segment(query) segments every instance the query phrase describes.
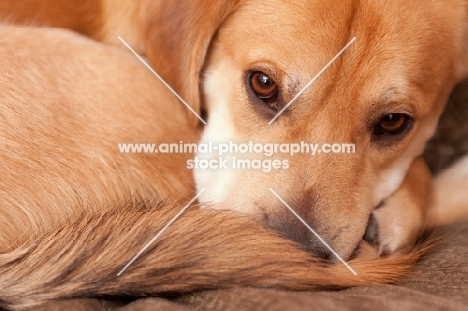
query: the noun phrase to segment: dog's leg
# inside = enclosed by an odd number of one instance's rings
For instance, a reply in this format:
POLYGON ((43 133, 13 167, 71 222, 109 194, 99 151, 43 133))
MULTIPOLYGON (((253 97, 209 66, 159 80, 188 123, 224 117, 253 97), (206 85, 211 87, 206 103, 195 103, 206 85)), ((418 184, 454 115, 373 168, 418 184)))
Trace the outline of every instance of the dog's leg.
POLYGON ((386 255, 404 253, 413 247, 425 226, 425 220, 427 211, 433 200, 432 190, 433 190, 431 174, 424 160, 420 157, 413 162, 402 184, 393 195, 386 199, 371 215, 364 239, 372 245, 376 247, 379 255, 386 255))

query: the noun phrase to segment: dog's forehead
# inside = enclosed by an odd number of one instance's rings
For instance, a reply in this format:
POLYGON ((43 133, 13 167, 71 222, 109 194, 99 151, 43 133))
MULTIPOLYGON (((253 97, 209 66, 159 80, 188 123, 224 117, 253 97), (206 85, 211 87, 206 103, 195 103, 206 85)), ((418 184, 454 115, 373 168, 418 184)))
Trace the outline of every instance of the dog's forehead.
MULTIPOLYGON (((226 22, 220 31, 225 30, 225 38, 232 48, 233 58, 247 66, 263 61, 272 63, 288 74, 294 74, 299 80, 309 80, 326 64, 355 36, 356 41, 336 64, 334 69, 347 79, 352 75, 355 81, 362 77, 354 76, 356 72, 363 76, 373 74, 373 80, 388 85, 384 88, 395 88, 401 85, 414 84, 429 90, 438 88, 425 80, 436 82, 442 80, 429 78, 448 71, 450 60, 427 66, 431 58, 449 58, 451 47, 438 45, 440 35, 433 32, 444 32, 446 18, 437 12, 440 5, 435 1, 429 0, 423 4, 401 0, 387 1, 365 0, 358 1, 352 0, 334 1, 324 0, 304 1, 257 0, 244 2, 226 22), (395 81, 383 81, 391 77, 395 81)), ((327 73, 333 78, 333 68, 327 73)))

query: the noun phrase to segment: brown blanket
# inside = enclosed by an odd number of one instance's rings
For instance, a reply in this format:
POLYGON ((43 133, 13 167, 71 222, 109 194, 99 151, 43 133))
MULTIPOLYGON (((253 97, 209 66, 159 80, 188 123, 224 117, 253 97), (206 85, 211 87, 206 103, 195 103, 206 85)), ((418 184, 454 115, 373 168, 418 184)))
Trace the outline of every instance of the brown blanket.
POLYGON ((158 298, 140 299, 118 308, 114 302, 85 299, 60 302, 46 306, 43 310, 73 310, 94 311, 100 310, 139 311, 167 310, 171 311, 202 310, 222 310, 226 311, 253 310, 369 310, 457 310, 464 311, 468 310, 468 263, 466 259, 468 248, 468 222, 450 226, 444 230, 448 233, 446 241, 443 246, 424 258, 415 268, 411 276, 403 283, 399 285, 381 285, 365 286, 339 291, 293 292, 266 289, 250 288, 236 288, 228 290, 211 291, 198 293, 173 300, 158 298))

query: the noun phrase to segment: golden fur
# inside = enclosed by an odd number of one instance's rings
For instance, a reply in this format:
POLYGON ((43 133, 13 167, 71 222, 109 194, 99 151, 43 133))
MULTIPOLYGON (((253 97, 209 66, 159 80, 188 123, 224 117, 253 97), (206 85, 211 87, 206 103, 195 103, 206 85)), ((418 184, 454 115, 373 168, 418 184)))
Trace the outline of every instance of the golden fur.
MULTIPOLYGON (((319 143, 352 142, 356 145, 356 154, 323 154, 316 156, 298 154, 289 159, 289 169, 265 173, 259 170, 193 170, 198 189, 207 188, 200 198, 201 202, 217 202, 236 210, 259 218, 267 226, 306 245, 310 250, 319 253, 327 252, 308 230, 298 222, 268 188, 273 188, 333 247, 344 257, 349 257, 361 240, 369 220, 369 216, 379 204, 384 203, 377 216, 382 239, 391 242, 379 252, 389 253, 406 247, 424 223, 425 201, 418 199, 412 200, 410 195, 428 198, 430 185, 423 186, 424 191, 419 191, 411 185, 431 183, 426 170, 420 163, 414 177, 408 176, 415 159, 422 154, 426 141, 432 136, 453 86, 465 75, 468 67, 467 50, 468 17, 466 1, 455 0, 450 2, 435 0, 422 2, 399 1, 268 1, 233 1, 203 1, 147 2, 146 52, 153 66, 198 111, 206 110, 208 124, 204 128, 201 142, 217 141, 294 143, 300 140, 319 143), (357 39, 334 64, 330 67, 272 124, 267 124, 275 114, 265 113, 264 105, 252 96, 247 78, 252 71, 265 72, 277 82, 281 96, 277 103, 280 108, 293 98, 353 36, 357 39), (414 121, 410 131, 398 139, 378 141, 372 137, 372 127, 381 116, 390 113, 409 114, 414 121), (394 215, 399 224, 412 217, 409 225, 394 229, 394 215), (409 232, 400 235, 401 229, 409 232)), ((225 154, 224 158, 267 159, 264 155, 225 154)), ((197 157, 212 160, 218 157, 217 153, 201 154, 197 157)))
POLYGON ((123 296, 140 297, 179 294, 203 290, 243 286, 269 287, 293 290, 309 290, 323 288, 335 289, 360 285, 397 282, 404 276, 423 254, 436 245, 429 243, 421 244, 409 254, 394 258, 358 259, 348 262, 358 274, 354 276, 343 264, 331 265, 311 254, 300 249, 296 243, 279 237, 252 220, 233 212, 212 210, 194 205, 152 244, 144 254, 119 276, 116 275, 138 251, 173 217, 184 202, 170 204, 147 201, 135 203, 115 204, 112 209, 87 214, 45 235, 39 240, 19 248, 8 254, 0 255, 0 285, 0 307, 15 310, 35 307, 48 302, 66 298, 123 296))
POLYGON ((151 61, 152 65, 197 112, 207 111, 208 127, 195 127, 196 120, 176 98, 129 53, 62 30, 0 26, 1 53, 0 173, 0 285, 0 308, 19 309, 62 298, 120 295, 140 296, 236 286, 270 286, 299 290, 321 287, 338 287, 397 281, 429 247, 413 248, 425 225, 426 210, 430 205, 431 181, 424 163, 418 157, 431 135, 453 85, 468 72, 468 6, 465 1, 451 0, 451 5, 434 0, 420 4, 406 1, 384 2, 375 1, 301 2, 227 1, 125 1, 112 12, 107 1, 64 1, 54 10, 55 1, 34 2, 37 10, 31 11, 17 2, 3 1, 0 5, 0 18, 10 23, 54 26, 72 29, 100 41, 112 44, 120 34, 151 61), (351 156, 293 157, 289 171, 264 175, 247 170, 227 173, 195 171, 196 183, 184 163, 194 155, 121 154, 116 144, 130 142, 198 142, 202 131, 202 140, 269 141, 291 143, 301 139, 315 142, 354 141, 359 152, 351 156), (353 35, 359 39, 272 127, 254 109, 241 77, 248 69, 262 67, 277 71, 288 98, 300 89, 353 35), (367 125, 384 113, 410 113, 417 123, 401 141, 390 146, 372 143, 367 125), (346 259, 359 257, 349 262, 359 275, 355 276, 342 265, 330 265, 302 248, 333 260, 273 196, 266 196, 266 180, 346 259), (118 278, 117 273, 194 193, 196 186, 209 188, 201 198, 210 208, 192 208, 162 235, 141 259, 118 278), (371 216, 378 222, 378 234, 373 236, 378 255, 399 254, 394 258, 376 258, 363 239, 371 216), (257 23, 259 15, 277 40, 272 40, 257 23), (273 230, 302 244, 279 237, 273 230), (304 34, 303 28, 318 30, 304 34), (215 211, 211 208, 238 211, 215 211))
POLYGON ((1 81, 0 145, 2 150, 0 154, 0 193, 3 198, 0 205, 0 252, 13 249, 29 238, 38 237, 69 219, 114 203, 116 201, 154 196, 162 197, 179 196, 185 197, 194 191, 192 173, 182 165, 191 154, 121 154, 117 143, 146 142, 162 143, 179 142, 180 138, 188 142, 196 142, 199 134, 187 126, 184 108, 174 102, 174 98, 132 55, 61 30, 44 30, 31 28, 14 28, 5 26, 0 28, 2 35, 0 53, 4 60, 0 65, 1 81))

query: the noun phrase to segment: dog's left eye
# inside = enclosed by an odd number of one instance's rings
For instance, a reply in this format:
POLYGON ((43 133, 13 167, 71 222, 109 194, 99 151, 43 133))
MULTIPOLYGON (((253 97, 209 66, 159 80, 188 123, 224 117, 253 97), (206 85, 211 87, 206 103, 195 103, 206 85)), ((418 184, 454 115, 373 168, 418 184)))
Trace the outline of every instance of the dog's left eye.
POLYGON ((411 123, 411 119, 408 115, 399 113, 393 114, 388 114, 382 117, 374 128, 374 136, 396 136, 403 133, 409 128, 411 123))
POLYGON ((269 76, 262 72, 257 71, 250 74, 249 79, 250 88, 253 92, 257 98, 261 100, 272 108, 277 109, 277 105, 278 87, 277 83, 271 78, 269 76))

